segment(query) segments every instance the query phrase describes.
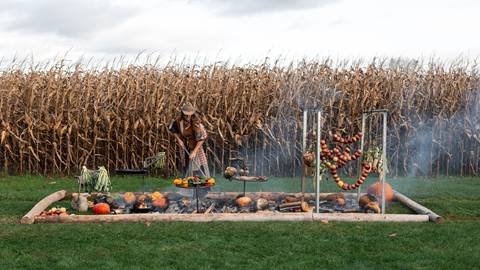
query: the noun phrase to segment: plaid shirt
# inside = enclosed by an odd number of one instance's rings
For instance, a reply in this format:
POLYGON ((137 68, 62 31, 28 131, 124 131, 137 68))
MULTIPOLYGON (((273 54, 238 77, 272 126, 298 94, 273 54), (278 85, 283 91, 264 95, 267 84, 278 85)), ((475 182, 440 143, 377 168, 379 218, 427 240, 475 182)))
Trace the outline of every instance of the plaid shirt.
MULTIPOLYGON (((180 158, 182 166, 186 169, 189 164, 185 161, 189 161, 189 157, 187 153, 182 149, 186 147, 189 153, 193 150, 195 146, 198 141, 206 140, 208 135, 206 130, 204 126, 200 123, 196 128, 192 127, 191 124, 182 120, 175 120, 169 127, 170 132, 180 135, 183 140, 183 145, 179 148, 180 154, 180 158)), ((193 171, 198 170, 198 166, 203 166, 208 167, 208 163, 206 155, 203 147, 200 147, 197 152, 193 166, 193 171)))

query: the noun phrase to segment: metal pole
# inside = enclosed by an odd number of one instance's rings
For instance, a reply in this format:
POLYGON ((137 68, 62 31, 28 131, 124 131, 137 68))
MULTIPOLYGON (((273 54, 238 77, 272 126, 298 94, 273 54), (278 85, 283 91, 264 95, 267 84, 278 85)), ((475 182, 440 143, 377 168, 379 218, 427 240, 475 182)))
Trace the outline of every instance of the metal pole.
POLYGON ((303 123, 302 144, 301 163, 300 167, 301 169, 301 188, 302 196, 304 195, 305 189, 305 165, 303 159, 303 154, 304 156, 306 150, 307 130, 307 123, 308 111, 306 108, 303 112, 303 123))
POLYGON ((383 166, 382 171, 382 183, 381 181, 382 187, 382 214, 385 214, 385 186, 387 181, 386 180, 386 170, 388 167, 386 163, 387 162, 386 157, 387 152, 386 146, 387 148, 387 111, 383 112, 383 129, 382 158, 382 162, 383 166))
MULTIPOLYGON (((364 148, 364 143, 365 133, 366 117, 367 117, 366 113, 363 113, 362 116, 362 120, 361 133, 362 133, 361 140, 360 149, 362 152, 362 156, 364 153, 363 154, 364 148)), ((361 186, 359 186, 357 190, 357 200, 359 200, 361 191, 361 186)), ((359 175, 362 173, 361 166, 362 165, 358 166, 359 174, 359 175)))
POLYGON ((196 206, 197 214, 199 213, 199 204, 198 189, 198 185, 195 185, 196 202, 196 206))
POLYGON ((319 205, 320 185, 321 178, 320 173, 320 149, 321 129, 321 114, 322 114, 321 110, 317 110, 317 118, 316 147, 316 155, 315 159, 316 163, 316 213, 319 213, 319 205))

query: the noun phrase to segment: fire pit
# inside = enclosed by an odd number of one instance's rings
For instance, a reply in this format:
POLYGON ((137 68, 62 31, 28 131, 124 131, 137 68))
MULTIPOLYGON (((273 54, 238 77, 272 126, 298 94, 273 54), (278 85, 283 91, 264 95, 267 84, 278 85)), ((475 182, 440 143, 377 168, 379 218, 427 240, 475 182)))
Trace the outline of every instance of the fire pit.
MULTIPOLYGON (((314 193, 305 193, 303 197, 301 193, 263 192, 245 194, 233 192, 211 192, 205 198, 197 200, 189 198, 175 192, 162 193, 160 198, 165 198, 165 207, 155 207, 154 202, 147 213, 129 213, 130 206, 126 205, 120 214, 113 214, 116 210, 112 210, 112 214, 101 215, 78 214, 49 216, 39 215, 49 206, 60 200, 67 200, 76 194, 63 191, 58 191, 46 197, 36 205, 22 218, 21 222, 26 224, 37 223, 50 223, 55 222, 68 223, 115 222, 167 221, 280 221, 323 221, 328 220, 355 221, 411 221, 422 222, 430 220, 440 223, 444 220, 439 216, 403 195, 395 192, 398 201, 416 211, 418 215, 404 214, 375 214, 365 213, 366 209, 357 204, 356 194, 350 193, 320 193, 320 213, 315 213, 312 208, 316 198, 314 193), (240 198, 250 198, 240 202, 240 198), (195 203, 198 202, 198 211, 195 203)), ((90 194, 89 200, 105 194, 90 194)), ((135 198, 149 195, 144 193, 135 193, 135 198)), ((116 194, 112 193, 108 196, 125 197, 124 194, 116 194)))

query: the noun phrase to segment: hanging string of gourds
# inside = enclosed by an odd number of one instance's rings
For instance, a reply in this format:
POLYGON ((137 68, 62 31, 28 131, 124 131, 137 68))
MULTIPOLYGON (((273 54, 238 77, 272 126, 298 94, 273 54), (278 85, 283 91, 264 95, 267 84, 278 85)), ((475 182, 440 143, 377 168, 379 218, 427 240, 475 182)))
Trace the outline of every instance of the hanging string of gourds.
POLYGON ((361 150, 357 150, 352 154, 348 144, 359 142, 363 134, 360 132, 355 135, 345 138, 338 134, 334 134, 333 138, 336 144, 332 151, 326 143, 324 139, 320 141, 321 153, 320 158, 325 167, 329 169, 332 176, 338 187, 342 188, 344 190, 354 190, 361 186, 371 171, 371 165, 366 162, 362 163, 362 173, 354 184, 350 184, 341 179, 336 170, 343 168, 348 163, 346 162, 357 160, 361 156, 362 152, 361 150))

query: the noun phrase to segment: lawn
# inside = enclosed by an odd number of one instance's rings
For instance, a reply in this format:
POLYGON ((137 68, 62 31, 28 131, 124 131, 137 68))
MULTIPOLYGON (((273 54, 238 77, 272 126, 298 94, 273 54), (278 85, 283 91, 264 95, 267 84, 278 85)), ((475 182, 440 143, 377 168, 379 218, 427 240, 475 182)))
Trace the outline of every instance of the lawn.
MULTIPOLYGON (((328 224, 275 222, 259 223, 200 223, 70 224, 45 224, 19 225, 18 221, 37 201, 52 192, 60 189, 75 190, 75 184, 72 179, 35 177, 31 176, 0 177, 0 269, 222 269, 236 269, 240 267, 251 269, 393 269, 480 269, 480 178, 393 179, 391 186, 447 218, 444 225, 430 223, 352 223, 332 222, 328 224)), ((275 178, 264 184, 247 184, 247 190, 280 191, 298 191, 298 179, 286 178, 275 178)), ((142 191, 140 178, 112 178, 115 191, 142 191)), ((171 190, 170 181, 157 178, 148 178, 145 186, 146 190, 171 190)), ((219 179, 214 191, 240 191, 243 184, 219 179)), ((322 191, 336 191, 332 182, 326 181, 322 186, 322 191)), ((409 212, 396 204, 386 210, 392 212, 409 212)))

